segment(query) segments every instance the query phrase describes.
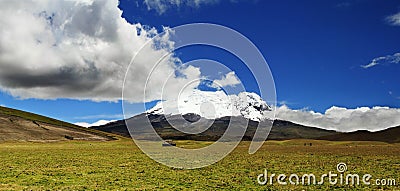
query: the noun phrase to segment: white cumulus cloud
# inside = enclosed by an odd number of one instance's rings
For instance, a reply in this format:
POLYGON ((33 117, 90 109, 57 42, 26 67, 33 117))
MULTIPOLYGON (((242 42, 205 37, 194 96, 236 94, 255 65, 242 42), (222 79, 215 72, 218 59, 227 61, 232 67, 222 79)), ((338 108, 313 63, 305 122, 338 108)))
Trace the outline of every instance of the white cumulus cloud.
POLYGON ((98 121, 93 123, 81 122, 74 123, 74 124, 79 126, 88 128, 89 127, 95 126, 99 126, 107 124, 113 122, 117 121, 115 120, 100 120, 98 121))
POLYGON ((215 88, 222 87, 234 86, 240 84, 240 80, 237 77, 234 71, 228 73, 220 79, 214 80, 211 86, 215 88))
POLYGON ((366 69, 377 65, 388 64, 396 64, 400 63, 400 53, 394 53, 396 54, 384 56, 376 58, 373 59, 370 63, 366 65, 362 65, 361 67, 366 69))
MULTIPOLYGON (((153 10, 157 11, 160 15, 166 12, 168 9, 173 8, 178 8, 186 6, 191 7, 197 8, 203 5, 214 4, 221 2, 221 0, 144 0, 144 2, 149 10, 153 10)), ((230 2, 237 2, 237 0, 230 0, 230 2)))
MULTIPOLYGON (((1 0, 0 6, 0 90, 19 98, 58 99, 56 98, 83 99, 98 101, 115 101, 120 100, 124 75, 133 55, 147 42, 158 33, 156 29, 145 26, 139 23, 131 24, 121 17, 122 12, 118 7, 118 0, 31 0, 27 1, 1 0)), ((159 57, 166 54, 173 44, 169 39, 169 29, 165 28, 166 34, 157 41, 164 46, 160 47, 148 46, 143 51, 144 55, 130 67, 134 73, 128 80, 134 80, 136 84, 129 87, 127 91, 136 92, 143 92, 143 87, 153 66, 157 62, 159 57)), ((155 90, 149 91, 148 99, 158 99, 165 77, 174 72, 179 72, 185 74, 188 70, 177 68, 175 63, 180 61, 172 55, 168 55, 158 66, 157 75, 150 80, 155 90)), ((173 75, 171 81, 181 84, 185 84, 199 76, 191 75, 185 75, 181 76, 173 75)), ((143 97, 139 94, 132 93, 131 102, 143 102, 143 97)))
POLYGON ((396 26, 400 26, 400 11, 399 13, 386 17, 386 21, 391 25, 396 26))
POLYGON ((304 109, 302 110, 293 110, 284 105, 277 108, 276 112, 276 117, 279 119, 290 121, 300 124, 310 126, 318 127, 326 129, 335 130, 342 132, 349 132, 359 130, 377 131, 400 125, 400 109, 385 107, 361 107, 354 109, 350 109, 334 106, 326 110, 324 114, 304 109))

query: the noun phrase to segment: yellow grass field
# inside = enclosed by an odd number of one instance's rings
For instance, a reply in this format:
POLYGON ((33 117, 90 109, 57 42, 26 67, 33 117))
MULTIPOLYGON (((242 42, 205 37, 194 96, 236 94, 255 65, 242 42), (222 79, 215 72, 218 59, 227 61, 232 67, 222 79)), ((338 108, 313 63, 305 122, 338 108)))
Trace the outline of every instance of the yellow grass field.
MULTIPOLYGON (((115 141, 99 142, 77 141, 54 142, 49 143, 15 142, 0 143, 0 190, 158 190, 162 189, 171 190, 217 190, 221 189, 236 190, 347 190, 400 190, 400 144, 389 144, 377 142, 337 142, 306 140, 278 141, 269 141, 256 153, 252 155, 248 154, 249 142, 243 142, 229 155, 217 163, 205 168, 190 170, 173 169, 162 165, 150 159, 128 138, 115 141), (268 173, 283 174, 289 175, 293 173, 300 175, 311 173, 315 174, 319 182, 321 174, 332 172, 337 173, 336 165, 341 162, 346 163, 348 168, 345 173, 356 173, 361 176, 368 173, 372 175, 371 185, 350 185, 342 184, 330 185, 327 179, 322 185, 280 185, 275 180, 272 184, 260 185, 257 181, 257 177, 267 169, 268 173), (376 179, 396 180, 395 185, 375 185, 376 179), (304 146, 304 143, 312 143, 312 146, 304 146)), ((206 142, 183 141, 177 141, 178 146, 185 147, 197 147, 206 145, 206 142)))

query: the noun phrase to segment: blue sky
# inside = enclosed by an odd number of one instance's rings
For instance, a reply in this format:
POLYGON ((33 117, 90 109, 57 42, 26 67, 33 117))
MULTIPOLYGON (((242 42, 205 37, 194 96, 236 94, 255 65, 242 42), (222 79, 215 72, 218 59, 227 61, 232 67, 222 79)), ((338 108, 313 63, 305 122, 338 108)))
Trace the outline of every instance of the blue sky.
MULTIPOLYGON (((386 106, 393 108, 400 108, 400 74, 400 65, 397 60, 400 56, 393 56, 400 51, 400 25, 388 18, 400 12, 400 2, 395 0, 379 1, 368 0, 364 1, 246 1, 224 1, 194 5, 184 2, 178 6, 167 2, 162 11, 142 1, 128 0, 121 0, 119 7, 123 12, 122 17, 132 24, 139 23, 155 28, 161 31, 163 26, 173 27, 185 24, 199 22, 220 24, 231 28, 241 33, 251 40, 259 49, 266 59, 274 77, 278 100, 293 109, 307 108, 314 111, 323 113, 329 108, 336 106, 347 108, 386 106), (378 57, 386 57, 377 60, 378 64, 371 67, 365 67, 378 57)), ((92 123, 101 119, 122 119, 122 112, 121 101, 94 101, 70 99, 18 99, 3 88, 0 98, 0 104, 10 107, 30 111, 70 122, 85 122, 92 123)), ((181 50, 177 55, 183 60, 188 60, 206 55, 207 58, 228 61, 230 67, 238 66, 238 61, 228 55, 209 48, 199 47, 193 47, 190 51, 181 50)), ((240 79, 249 77, 239 69, 235 71, 240 79)), ((253 91, 251 83, 245 87, 253 91)))
POLYGON ((400 79, 397 74, 399 70, 399 65, 384 66, 367 69, 361 68, 360 65, 366 65, 374 58, 399 52, 400 36, 400 27, 388 25, 385 21, 386 16, 399 12, 400 3, 393 1, 295 1, 282 2, 274 1, 268 1, 229 3, 225 2, 215 5, 209 5, 199 8, 192 8, 170 9, 160 16, 155 10, 149 12, 146 7, 136 7, 134 1, 121 2, 121 8, 125 10, 124 15, 129 21, 147 23, 151 26, 174 26, 194 22, 207 22, 225 25, 239 31, 253 41, 265 56, 274 76, 277 89, 278 99, 286 102, 293 107, 308 107, 317 111, 323 111, 333 105, 349 107, 383 105, 394 107, 399 107, 400 79), (132 7, 135 11, 131 12, 132 7))

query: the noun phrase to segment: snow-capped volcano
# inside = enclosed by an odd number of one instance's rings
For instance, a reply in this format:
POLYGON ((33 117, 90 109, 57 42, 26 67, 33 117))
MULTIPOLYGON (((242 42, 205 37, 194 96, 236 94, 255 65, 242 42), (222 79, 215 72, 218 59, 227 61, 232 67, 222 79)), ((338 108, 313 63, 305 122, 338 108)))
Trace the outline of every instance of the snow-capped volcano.
POLYGON ((163 115, 188 114, 193 113, 209 119, 214 119, 229 116, 242 116, 245 118, 255 121, 260 121, 267 118, 272 118, 267 114, 271 114, 271 107, 258 95, 256 93, 242 92, 237 95, 228 95, 222 91, 203 91, 195 89, 188 92, 182 93, 180 94, 179 99, 162 101, 158 102, 154 107, 147 111, 147 113, 163 115))

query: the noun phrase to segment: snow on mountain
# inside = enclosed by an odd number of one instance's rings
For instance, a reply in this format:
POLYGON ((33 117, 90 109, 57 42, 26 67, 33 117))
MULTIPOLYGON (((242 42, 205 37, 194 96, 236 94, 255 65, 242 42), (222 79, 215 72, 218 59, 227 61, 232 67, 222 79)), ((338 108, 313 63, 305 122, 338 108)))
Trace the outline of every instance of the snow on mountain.
POLYGON ((260 96, 255 93, 246 92, 242 92, 237 95, 228 95, 222 91, 203 91, 195 89, 188 92, 181 93, 178 100, 159 101, 154 107, 147 111, 147 113, 156 114, 172 114, 170 115, 179 114, 186 114, 193 113, 209 119, 220 118, 226 116, 241 116, 254 121, 260 121, 267 118, 268 115, 272 109, 260 96))

